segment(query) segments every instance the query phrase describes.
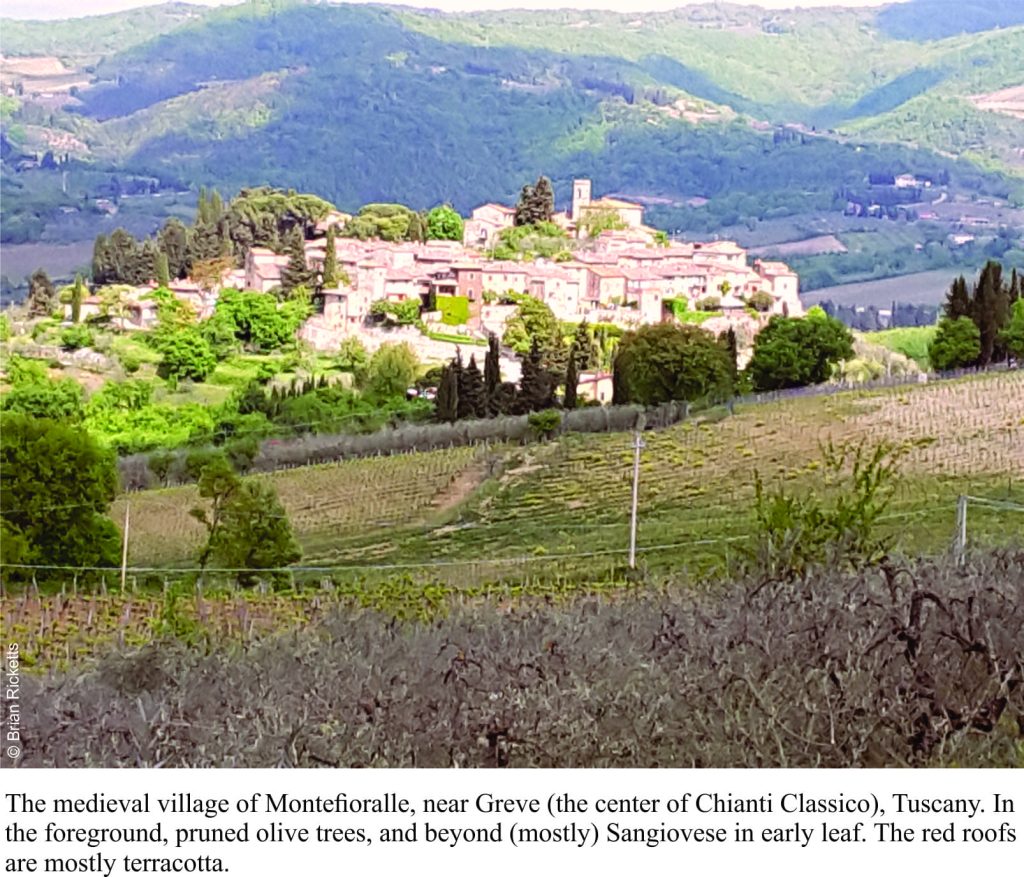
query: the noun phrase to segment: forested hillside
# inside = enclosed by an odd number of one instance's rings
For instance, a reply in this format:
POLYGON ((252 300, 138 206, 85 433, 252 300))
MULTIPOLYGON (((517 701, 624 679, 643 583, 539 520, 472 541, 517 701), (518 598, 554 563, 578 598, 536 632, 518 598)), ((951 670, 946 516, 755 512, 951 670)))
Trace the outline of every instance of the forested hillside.
MULTIPOLYGON (((5 84, 3 153, 5 242, 78 240, 74 212, 140 190, 147 194, 218 186, 225 190, 266 183, 320 193, 343 209, 378 200, 401 201, 419 209, 447 200, 464 212, 484 200, 511 200, 524 180, 548 174, 562 203, 572 176, 590 176, 598 189, 648 198, 651 220, 666 228, 708 233, 726 226, 815 211, 842 210, 849 190, 876 174, 949 179, 956 190, 1024 202, 1024 118, 981 107, 977 98, 1024 82, 1024 17, 1018 4, 960 4, 936 26, 935 0, 920 0, 884 10, 823 9, 780 12, 718 4, 636 16, 584 11, 510 12, 452 15, 394 7, 317 5, 289 0, 264 1, 214 10, 175 4, 66 23, 4 22, 5 84)), ((167 201, 145 208, 166 215, 167 201)))

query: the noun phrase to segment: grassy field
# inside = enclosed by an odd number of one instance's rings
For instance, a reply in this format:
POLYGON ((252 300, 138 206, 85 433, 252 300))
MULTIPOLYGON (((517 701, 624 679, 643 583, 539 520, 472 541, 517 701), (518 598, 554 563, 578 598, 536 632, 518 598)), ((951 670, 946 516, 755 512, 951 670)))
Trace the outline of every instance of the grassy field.
MULTIPOLYGON (((691 564, 696 572, 733 558, 750 535, 755 471, 765 482, 820 490, 819 443, 886 440, 914 443, 903 463, 904 477, 892 509, 891 528, 904 549, 942 550, 952 536, 955 497, 962 492, 1023 498, 1021 479, 1024 465, 1024 372, 952 382, 793 400, 740 408, 734 417, 715 416, 646 435, 641 465, 639 546, 643 559, 652 570, 691 564)), ((342 578, 408 571, 459 584, 557 571, 559 575, 584 576, 620 567, 627 544, 632 452, 628 434, 570 435, 556 442, 520 447, 463 448, 301 468, 263 476, 275 485, 303 545, 305 566, 330 567, 342 578)), ((191 566, 203 532, 187 512, 198 502, 194 487, 183 487, 132 494, 131 566, 191 566)), ((1006 536, 1012 523, 981 510, 973 522, 979 535, 1006 536)), ((125 497, 114 508, 114 520, 123 519, 125 497)))
POLYGON ((894 352, 902 354, 915 361, 921 368, 926 370, 929 366, 928 347, 935 336, 936 326, 905 327, 865 333, 864 338, 873 343, 879 344, 894 352))

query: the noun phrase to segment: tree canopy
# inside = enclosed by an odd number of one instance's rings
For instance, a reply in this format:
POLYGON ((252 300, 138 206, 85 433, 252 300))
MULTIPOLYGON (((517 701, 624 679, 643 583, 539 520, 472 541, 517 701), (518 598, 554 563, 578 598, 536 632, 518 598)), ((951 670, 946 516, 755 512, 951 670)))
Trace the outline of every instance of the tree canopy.
POLYGON ((445 204, 433 208, 427 215, 427 238, 433 240, 444 240, 463 241, 464 223, 462 218, 459 214, 451 205, 445 204))
POLYGON ((731 364, 724 348, 711 334, 696 326, 664 323, 644 326, 634 332, 628 332, 622 337, 614 362, 615 404, 635 403, 653 405, 671 401, 690 401, 708 398, 726 398, 732 391, 731 364))
POLYGON ((533 225, 544 222, 549 222, 554 212, 554 197, 553 190, 550 180, 544 176, 540 176, 534 185, 527 184, 523 186, 515 209, 514 224, 518 226, 533 225))
POLYGON ((747 369, 755 391, 766 391, 817 384, 828 380, 837 364, 853 357, 852 335, 844 325, 818 308, 812 308, 804 319, 773 316, 755 339, 753 355, 747 369))
POLYGON ((242 481, 223 455, 212 457, 200 474, 198 486, 200 497, 210 501, 209 507, 200 506, 192 509, 192 515, 207 528, 208 537, 199 558, 205 569, 211 563, 232 571, 241 586, 253 586, 261 579, 278 582, 288 577, 281 569, 301 559, 301 551, 284 508, 271 484, 261 481, 242 481))
POLYGON ((407 390, 413 385, 419 365, 417 357, 410 346, 405 342, 396 344, 383 344, 372 356, 367 367, 365 381, 366 391, 378 399, 404 397, 407 390))
POLYGON ((943 318, 940 322, 934 338, 928 348, 928 357, 933 368, 940 371, 969 367, 977 363, 981 350, 981 334, 976 324, 968 316, 962 316, 955 319, 943 318))
POLYGON ((61 566, 114 566, 119 560, 120 535, 112 521, 106 516, 116 493, 118 482, 114 454, 102 448, 82 427, 5 411, 2 417, 3 442, 0 446, 0 466, 4 487, 2 550, 5 562, 31 563, 36 562, 61 566), (21 559, 12 561, 8 555, 8 538, 21 559))
POLYGON ((512 348, 520 356, 528 355, 535 342, 539 348, 542 360, 547 367, 560 368, 564 360, 565 351, 560 324, 550 307, 546 303, 527 295, 515 296, 518 307, 516 313, 507 321, 502 340, 505 346, 512 348))

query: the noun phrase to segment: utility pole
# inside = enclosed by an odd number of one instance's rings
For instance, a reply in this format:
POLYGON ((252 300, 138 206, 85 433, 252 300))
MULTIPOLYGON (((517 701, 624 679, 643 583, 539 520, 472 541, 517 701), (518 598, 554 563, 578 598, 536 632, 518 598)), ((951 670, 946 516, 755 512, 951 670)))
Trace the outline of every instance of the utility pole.
POLYGON ((126 581, 126 573, 129 537, 130 517, 130 501, 126 500, 123 539, 121 571, 121 591, 124 592, 126 581))
POLYGON ((643 426, 642 420, 638 425, 634 437, 634 461, 633 474, 630 531, 629 564, 630 569, 636 569, 636 548, 639 480, 640 466, 640 452, 644 445, 641 430, 643 426))
POLYGON ((965 558, 967 539, 967 512, 968 500, 965 495, 958 496, 957 507, 957 521, 956 536, 954 546, 954 551, 957 565, 962 565, 965 558))

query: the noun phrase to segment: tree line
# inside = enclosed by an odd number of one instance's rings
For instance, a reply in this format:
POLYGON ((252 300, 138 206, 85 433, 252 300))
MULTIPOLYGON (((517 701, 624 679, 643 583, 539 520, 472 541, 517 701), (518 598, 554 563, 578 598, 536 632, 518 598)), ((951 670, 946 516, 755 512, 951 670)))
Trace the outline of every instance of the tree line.
POLYGON ((940 305, 919 305, 903 303, 894 301, 890 307, 889 318, 885 317, 876 305, 857 307, 826 300, 819 303, 820 307, 829 315, 834 317, 853 330, 868 332, 894 328, 903 328, 933 326, 936 322, 940 311, 940 305))
POLYGON ((462 240, 463 219, 448 203, 418 213, 401 204, 367 204, 344 223, 327 231, 327 259, 334 264, 326 265, 319 276, 307 268, 303 243, 315 235, 317 225, 335 208, 319 196, 265 187, 243 189, 226 204, 217 190, 200 189, 195 219, 190 226, 175 217, 169 218, 154 236, 139 240, 122 228, 95 238, 91 268, 92 281, 98 285, 121 283, 139 286, 153 281, 161 285, 189 277, 209 287, 217 283, 225 270, 243 265, 245 254, 255 246, 290 256, 287 268, 282 274, 282 288, 335 286, 339 279, 333 245, 335 236, 392 241, 462 240))
MULTIPOLYGON (((613 405, 638 404, 653 406, 675 401, 720 403, 746 391, 770 391, 827 382, 837 364, 854 356, 852 334, 841 322, 814 307, 804 319, 774 315, 755 338, 752 355, 744 371, 739 368, 739 341, 732 327, 718 337, 696 325, 667 322, 648 325, 623 333, 612 361, 613 405)), ((518 384, 500 381, 499 340, 492 333, 482 371, 473 354, 465 364, 460 352, 438 373, 435 419, 445 422, 510 414, 526 414, 559 407, 571 410, 579 405, 578 390, 582 373, 599 367, 602 354, 594 333, 585 321, 579 324, 567 349, 558 331, 550 327, 537 306, 528 308, 534 318, 506 332, 505 343, 518 342, 522 371, 518 384)))
POLYGON ((984 368, 990 365, 1024 357, 1024 281, 1015 268, 1007 275, 999 262, 990 261, 982 269, 977 281, 970 285, 962 274, 953 281, 947 294, 936 334, 929 348, 929 356, 932 366, 938 370, 965 368, 984 368))

